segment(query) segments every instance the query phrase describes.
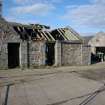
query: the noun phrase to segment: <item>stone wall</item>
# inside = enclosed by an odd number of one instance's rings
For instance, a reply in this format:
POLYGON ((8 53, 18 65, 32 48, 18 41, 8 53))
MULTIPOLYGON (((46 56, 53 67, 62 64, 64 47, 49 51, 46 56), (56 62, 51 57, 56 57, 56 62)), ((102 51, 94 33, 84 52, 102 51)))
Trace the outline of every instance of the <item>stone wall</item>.
POLYGON ((21 68, 23 69, 29 67, 27 66, 31 67, 35 67, 38 66, 45 65, 45 42, 41 41, 34 41, 36 42, 30 41, 29 44, 29 50, 28 47, 28 42, 26 41, 18 40, 16 37, 14 40, 10 39, 12 40, 7 40, 7 42, 3 43, 0 47, 0 69, 8 69, 8 43, 20 43, 19 53, 19 57, 20 61, 19 59, 20 64, 20 68, 21 68), (29 56, 29 61, 28 59, 29 56))
POLYGON ((10 36, 6 36, 2 39, 0 39, 0 69, 8 69, 8 43, 21 43, 21 41, 19 37, 20 36, 18 36, 11 34, 10 36))
POLYGON ((56 40, 55 47, 55 64, 53 65, 57 66, 61 66, 61 42, 57 41, 56 40))
POLYGON ((90 65, 91 63, 91 53, 90 46, 86 45, 88 46, 84 45, 83 44, 82 51, 82 65, 90 65))
POLYGON ((71 43, 67 43, 63 42, 61 46, 61 59, 62 65, 81 65, 82 63, 82 52, 81 54, 82 50, 81 47, 82 45, 81 44, 71 43))
POLYGON ((30 67, 33 67, 45 65, 45 42, 43 41, 34 41, 36 42, 31 42, 30 45, 30 53, 29 51, 30 59, 30 67))
POLYGON ((6 43, 1 46, 0 47, 0 69, 7 69, 8 67, 8 55, 7 48, 7 44, 6 43))
MULTIPOLYGON (((45 65, 46 57, 45 50, 46 46, 46 42, 44 41, 29 41, 29 49, 28 48, 28 42, 26 41, 24 41, 20 40, 18 36, 16 38, 16 36, 11 38, 5 42, 4 41, 1 47, 0 45, 0 68, 3 69, 7 69, 8 67, 8 43, 20 43, 19 58, 20 56, 20 67, 23 68, 27 68, 29 63, 30 68, 31 67, 33 67, 45 65), (29 60, 28 58, 29 56, 29 60)), ((85 65, 90 64, 90 47, 88 46, 82 46, 82 44, 66 42, 62 42, 56 41, 55 46, 55 66, 67 65, 71 66, 69 65, 85 65)))
POLYGON ((28 42, 24 41, 20 43, 20 67, 23 68, 27 68, 28 67, 28 63, 27 58, 28 60, 27 55, 27 43, 28 42))

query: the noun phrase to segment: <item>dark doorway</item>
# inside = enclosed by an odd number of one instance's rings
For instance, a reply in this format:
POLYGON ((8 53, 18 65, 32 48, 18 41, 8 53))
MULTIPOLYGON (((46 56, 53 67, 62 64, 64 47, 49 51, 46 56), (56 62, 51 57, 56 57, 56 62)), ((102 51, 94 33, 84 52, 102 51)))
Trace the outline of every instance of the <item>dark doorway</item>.
POLYGON ((19 50, 20 44, 18 43, 8 43, 8 68, 14 68, 19 67, 19 50))
POLYGON ((100 60, 100 62, 101 62, 105 61, 105 47, 96 47, 96 53, 98 56, 100 60))
POLYGON ((46 65, 52 66, 55 62, 55 43, 46 43, 46 65))
POLYGON ((98 54, 95 54, 91 53, 91 64, 95 64, 100 62, 102 60, 96 55, 98 54))
POLYGON ((91 62, 92 64, 101 62, 105 61, 105 47, 96 47, 96 54, 91 54, 91 62))
POLYGON ((96 47, 96 53, 100 52, 104 54, 105 54, 105 47, 96 47))

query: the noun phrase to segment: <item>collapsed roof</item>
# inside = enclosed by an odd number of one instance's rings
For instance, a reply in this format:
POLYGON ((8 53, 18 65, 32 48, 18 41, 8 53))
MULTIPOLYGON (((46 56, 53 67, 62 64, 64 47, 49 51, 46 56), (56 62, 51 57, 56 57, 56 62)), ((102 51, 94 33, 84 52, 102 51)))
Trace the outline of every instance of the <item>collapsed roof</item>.
POLYGON ((20 34, 20 38, 24 40, 30 39, 33 40, 42 40, 51 41, 55 41, 55 40, 52 36, 49 30, 48 32, 48 29, 51 29, 47 26, 41 25, 36 24, 34 25, 23 25, 17 24, 19 25, 13 25, 14 28, 17 33, 20 34))
POLYGON ((78 42, 76 41, 82 42, 83 40, 77 32, 76 32, 71 28, 60 28, 50 31, 49 29, 51 28, 48 26, 36 24, 35 25, 33 24, 29 25, 13 24, 12 24, 15 30, 19 35, 20 33, 20 37, 24 40, 29 38, 30 36, 31 40, 45 40, 51 42, 57 41, 56 40, 65 41, 78 42))
POLYGON ((73 29, 69 27, 70 28, 60 28, 56 29, 51 32, 52 36, 56 39, 54 40, 60 40, 74 42, 79 42, 77 41, 82 42, 83 40, 78 33, 73 30, 73 29))
POLYGON ((82 38, 80 37, 78 33, 77 33, 71 28, 60 28, 50 31, 50 27, 48 26, 37 24, 24 25, 19 23, 14 23, 5 21, 4 19, 0 19, 0 26, 1 30, 3 30, 4 31, 6 36, 15 35, 17 35, 21 38, 19 39, 26 40, 45 40, 49 42, 55 42, 57 40, 63 41, 76 42, 82 42, 82 38))

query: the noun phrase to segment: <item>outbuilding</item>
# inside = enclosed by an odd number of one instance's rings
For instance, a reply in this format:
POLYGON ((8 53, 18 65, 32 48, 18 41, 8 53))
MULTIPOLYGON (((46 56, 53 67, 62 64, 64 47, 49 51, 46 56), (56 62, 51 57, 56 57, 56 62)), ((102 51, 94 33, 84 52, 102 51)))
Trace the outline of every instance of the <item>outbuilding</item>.
POLYGON ((89 49, 85 46, 84 48, 83 44, 83 40, 81 36, 71 28, 69 27, 63 28, 59 28, 51 31, 50 27, 48 26, 36 24, 26 25, 21 24, 17 23, 12 23, 8 22, 2 18, 0 20, 0 68, 17 68, 15 67, 26 68, 40 66, 47 66, 45 65, 52 66, 71 65, 88 65, 90 61, 89 56, 89 49))
POLYGON ((101 62, 105 61, 105 33, 103 32, 98 32, 94 37, 89 40, 88 45, 92 46, 91 47, 91 55, 92 53, 91 58, 91 62, 94 63, 101 62))

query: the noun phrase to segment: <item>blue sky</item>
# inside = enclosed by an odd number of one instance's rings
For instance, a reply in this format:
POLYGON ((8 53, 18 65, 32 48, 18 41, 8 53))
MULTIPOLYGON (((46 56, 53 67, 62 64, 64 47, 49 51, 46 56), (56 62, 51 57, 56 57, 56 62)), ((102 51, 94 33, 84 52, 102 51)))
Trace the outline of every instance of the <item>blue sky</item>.
POLYGON ((30 24, 31 23, 36 23, 48 25, 52 27, 52 28, 63 27, 69 26, 75 29, 77 32, 82 33, 92 33, 100 31, 105 31, 105 0, 3 0, 3 16, 4 16, 6 20, 15 22, 26 23, 30 24))

